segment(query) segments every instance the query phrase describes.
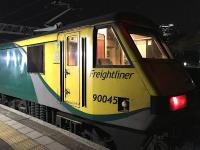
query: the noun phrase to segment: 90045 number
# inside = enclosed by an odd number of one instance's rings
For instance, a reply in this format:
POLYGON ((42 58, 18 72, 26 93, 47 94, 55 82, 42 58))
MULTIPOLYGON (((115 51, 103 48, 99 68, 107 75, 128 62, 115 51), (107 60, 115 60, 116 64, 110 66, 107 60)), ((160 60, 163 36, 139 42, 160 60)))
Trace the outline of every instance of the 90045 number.
POLYGON ((118 97, 114 96, 110 96, 102 95, 93 94, 93 101, 105 103, 116 104, 118 103, 118 97))

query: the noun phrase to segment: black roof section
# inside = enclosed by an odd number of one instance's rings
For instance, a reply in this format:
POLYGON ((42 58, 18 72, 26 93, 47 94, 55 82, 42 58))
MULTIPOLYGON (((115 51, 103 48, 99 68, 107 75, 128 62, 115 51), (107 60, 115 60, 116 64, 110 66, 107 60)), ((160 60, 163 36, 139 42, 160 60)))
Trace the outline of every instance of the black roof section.
MULTIPOLYGON (((64 30, 68 29, 73 28, 79 27, 87 25, 92 25, 105 22, 108 21, 126 21, 130 20, 131 21, 136 25, 144 27, 154 28, 158 28, 157 27, 152 21, 145 17, 131 12, 115 12, 111 13, 103 15, 90 18, 89 19, 79 20, 69 24, 57 30, 53 31, 52 30, 52 33, 64 30)), ((47 32, 50 33, 51 33, 51 32, 47 32)))

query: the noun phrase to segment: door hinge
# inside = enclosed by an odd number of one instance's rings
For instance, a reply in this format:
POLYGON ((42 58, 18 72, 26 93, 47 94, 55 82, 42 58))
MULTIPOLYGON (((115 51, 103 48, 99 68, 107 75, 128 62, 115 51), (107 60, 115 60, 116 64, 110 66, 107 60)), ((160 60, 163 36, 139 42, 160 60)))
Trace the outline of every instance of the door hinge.
POLYGON ((70 94, 70 93, 69 89, 65 89, 65 97, 70 94))
POLYGON ((65 79, 67 75, 70 75, 70 73, 66 68, 65 71, 65 79))

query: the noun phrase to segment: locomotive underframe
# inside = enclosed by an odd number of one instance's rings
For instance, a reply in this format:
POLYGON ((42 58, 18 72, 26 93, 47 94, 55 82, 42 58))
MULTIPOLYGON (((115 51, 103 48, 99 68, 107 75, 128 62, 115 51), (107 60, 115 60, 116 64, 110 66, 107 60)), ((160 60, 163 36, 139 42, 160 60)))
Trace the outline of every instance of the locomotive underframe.
POLYGON ((176 114, 172 116, 158 116, 157 118, 147 132, 141 131, 128 130, 123 128, 116 127, 102 123, 100 123, 77 117, 60 111, 56 109, 49 107, 33 102, 23 100, 13 97, 1 94, 0 103, 7 106, 40 119, 47 122, 69 131, 73 133, 88 139, 94 142, 102 145, 107 147, 111 149, 124 149, 124 143, 128 149, 134 145, 135 150, 136 149, 148 150, 152 149, 161 148, 161 150, 174 150, 178 147, 183 147, 179 145, 184 141, 188 141, 187 135, 191 132, 191 130, 195 132, 194 129, 188 129, 192 126, 193 127, 197 125, 197 124, 194 120, 198 122, 195 118, 190 116, 196 116, 192 113, 182 112, 176 114), (171 120, 177 120, 175 122, 171 120), (131 140, 125 140, 127 139, 133 139, 131 140), (181 141, 178 139, 183 139, 181 141))

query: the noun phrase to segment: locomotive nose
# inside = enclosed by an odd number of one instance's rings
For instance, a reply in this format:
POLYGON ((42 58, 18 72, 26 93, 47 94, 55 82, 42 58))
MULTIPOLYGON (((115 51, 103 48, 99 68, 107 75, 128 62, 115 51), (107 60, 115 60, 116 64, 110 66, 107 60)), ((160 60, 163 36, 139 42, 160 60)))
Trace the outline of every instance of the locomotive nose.
POLYGON ((195 89, 195 85, 191 78, 190 78, 180 65, 175 62, 171 61, 163 61, 163 62, 156 63, 158 62, 149 62, 145 64, 145 67, 150 78, 150 79, 154 85, 157 90, 159 94, 159 95, 166 96, 181 94, 186 93, 195 89))

